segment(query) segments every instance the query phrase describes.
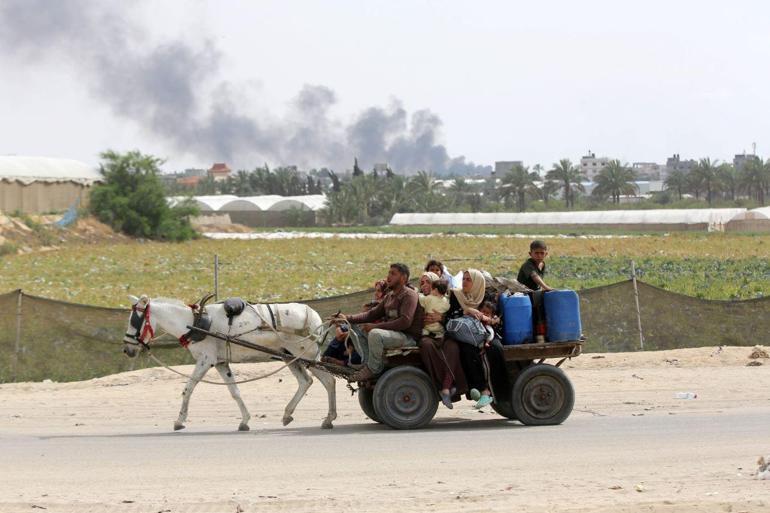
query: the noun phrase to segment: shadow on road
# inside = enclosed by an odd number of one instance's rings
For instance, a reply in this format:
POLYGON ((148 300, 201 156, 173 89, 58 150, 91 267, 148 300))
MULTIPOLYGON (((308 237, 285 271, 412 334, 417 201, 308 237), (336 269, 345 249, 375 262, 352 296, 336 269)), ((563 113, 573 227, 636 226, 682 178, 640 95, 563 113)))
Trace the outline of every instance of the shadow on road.
POLYGON ((44 436, 36 437, 42 440, 59 439, 73 439, 102 438, 106 439, 125 438, 193 438, 219 436, 234 436, 243 437, 268 435, 273 436, 296 436, 309 437, 359 435, 401 436, 408 432, 411 437, 423 433, 439 431, 443 432, 485 430, 516 430, 526 428, 521 423, 501 418, 474 420, 463 418, 445 418, 435 419, 426 427, 422 429, 405 431, 392 429, 388 426, 372 422, 336 425, 333 430, 324 430, 317 426, 287 427, 256 429, 246 432, 231 430, 201 431, 191 430, 137 433, 83 434, 44 436))

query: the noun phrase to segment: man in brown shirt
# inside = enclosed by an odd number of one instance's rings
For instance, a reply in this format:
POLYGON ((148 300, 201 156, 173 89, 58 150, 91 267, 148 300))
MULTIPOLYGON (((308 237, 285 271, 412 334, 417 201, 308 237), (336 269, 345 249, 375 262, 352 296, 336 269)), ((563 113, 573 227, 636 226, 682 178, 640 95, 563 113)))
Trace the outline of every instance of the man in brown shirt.
POLYGON ((423 323, 417 292, 408 286, 409 270, 405 264, 395 263, 390 266, 387 278, 389 291, 377 306, 365 312, 348 316, 340 314, 334 318, 340 321, 355 324, 353 328, 358 336, 359 342, 357 349, 362 356, 365 366, 350 378, 355 381, 363 381, 373 378, 382 372, 384 365, 382 361, 385 349, 416 345, 416 341, 420 338, 423 323))

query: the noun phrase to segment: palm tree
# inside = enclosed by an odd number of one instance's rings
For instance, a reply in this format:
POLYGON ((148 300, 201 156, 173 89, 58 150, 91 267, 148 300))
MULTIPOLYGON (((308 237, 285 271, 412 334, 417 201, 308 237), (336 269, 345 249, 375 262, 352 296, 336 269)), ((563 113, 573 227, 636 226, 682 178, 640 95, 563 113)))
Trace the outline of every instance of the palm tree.
POLYGON ((723 163, 717 167, 717 174, 718 180, 723 188, 729 193, 729 199, 733 201, 736 199, 736 193, 738 189, 740 181, 740 176, 736 169, 732 164, 727 163, 723 163))
POLYGON ((458 207, 465 203, 468 196, 472 191, 471 185, 466 181, 464 177, 456 177, 450 186, 449 191, 452 201, 453 206, 458 207))
POLYGON ((673 169, 664 182, 664 184, 667 190, 676 190, 679 200, 681 200, 683 196, 683 192, 688 188, 689 183, 687 173, 681 169, 673 169))
POLYGON ((707 200, 708 204, 711 205, 713 192, 718 187, 717 160, 712 162, 710 158, 702 158, 693 169, 692 172, 699 183, 706 188, 707 200))
POLYGON ((569 159, 561 159, 546 175, 546 179, 554 180, 560 183, 563 190, 566 207, 570 208, 574 206, 574 191, 580 191, 584 193, 585 189, 581 182, 584 178, 584 176, 579 168, 573 165, 569 159))
POLYGON ((517 164, 503 176, 501 188, 503 198, 513 198, 516 203, 518 211, 522 212, 526 210, 526 200, 527 196, 533 196, 538 192, 534 182, 540 177, 535 173, 530 173, 527 168, 517 164))
POLYGON ((765 193, 770 183, 770 159, 765 164, 759 159, 752 159, 745 164, 742 169, 740 175, 740 181, 741 185, 748 195, 756 199, 759 204, 763 206, 765 203, 765 193))
POLYGON ((560 189, 560 185, 557 181, 546 179, 543 184, 540 190, 540 194, 546 206, 550 198, 560 189))
POLYGON ((621 195, 633 194, 638 191, 638 187, 634 182, 635 174, 632 168, 624 165, 618 160, 612 160, 596 175, 595 180, 596 185, 592 191, 592 195, 601 196, 611 196, 613 204, 619 204, 621 195))

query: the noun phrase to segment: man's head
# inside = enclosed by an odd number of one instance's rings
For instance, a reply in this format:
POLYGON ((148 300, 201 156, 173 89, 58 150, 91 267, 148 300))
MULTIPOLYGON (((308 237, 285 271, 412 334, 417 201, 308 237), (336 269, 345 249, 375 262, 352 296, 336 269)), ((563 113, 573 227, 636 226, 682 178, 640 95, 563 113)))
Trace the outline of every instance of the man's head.
POLYGON ((539 263, 544 261, 547 256, 548 252, 547 246, 545 242, 540 240, 535 240, 531 242, 530 247, 529 255, 535 262, 539 263))
POLYGON ((410 274, 409 268, 405 264, 399 263, 392 263, 390 267, 387 278, 388 287, 392 289, 402 287, 408 282, 410 274))

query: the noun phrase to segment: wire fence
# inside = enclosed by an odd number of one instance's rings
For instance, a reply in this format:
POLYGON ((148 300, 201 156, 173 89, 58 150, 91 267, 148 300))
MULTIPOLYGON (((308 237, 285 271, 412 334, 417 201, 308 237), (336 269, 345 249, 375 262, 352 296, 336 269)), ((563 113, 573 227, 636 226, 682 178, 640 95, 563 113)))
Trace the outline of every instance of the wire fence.
MULTIPOLYGON (((735 345, 750 346, 770 343, 770 298, 735 301, 704 300, 674 293, 637 281, 638 308, 632 279, 614 284, 579 291, 582 325, 587 341, 584 350, 588 352, 614 352, 639 350, 641 345, 639 329, 641 325, 644 350, 656 350, 715 345, 735 345)), ((53 380, 58 381, 81 380, 141 368, 149 363, 147 359, 128 359, 122 353, 122 339, 128 324, 129 310, 76 304, 29 295, 17 290, 0 296, 0 382, 53 380)), ((313 307, 324 319, 340 310, 347 313, 359 311, 372 297, 372 289, 359 292, 315 300, 299 301, 313 307)), ((188 351, 181 349, 174 338, 166 336, 153 343, 154 353, 169 364, 193 363, 188 351)))

